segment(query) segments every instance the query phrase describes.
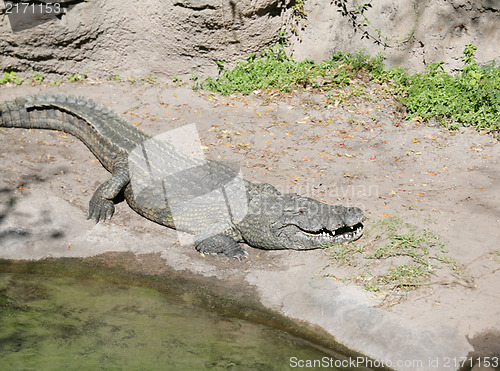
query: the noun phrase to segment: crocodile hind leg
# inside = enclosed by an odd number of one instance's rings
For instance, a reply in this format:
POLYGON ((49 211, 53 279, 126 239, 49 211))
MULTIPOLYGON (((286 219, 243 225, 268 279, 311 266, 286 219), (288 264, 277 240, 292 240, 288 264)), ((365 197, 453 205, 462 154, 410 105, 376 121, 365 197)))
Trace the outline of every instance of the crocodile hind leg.
POLYGON ((242 259, 247 258, 248 254, 240 245, 231 238, 227 236, 221 235, 215 235, 199 241, 195 242, 195 247, 198 252, 205 254, 218 254, 222 253, 229 258, 235 258, 241 261, 242 259))
POLYGON ((111 219, 114 213, 114 206, 113 199, 126 187, 130 180, 126 156, 116 157, 116 160, 113 166, 112 177, 107 181, 100 185, 93 195, 89 203, 89 210, 88 219, 92 219, 96 223, 111 219))

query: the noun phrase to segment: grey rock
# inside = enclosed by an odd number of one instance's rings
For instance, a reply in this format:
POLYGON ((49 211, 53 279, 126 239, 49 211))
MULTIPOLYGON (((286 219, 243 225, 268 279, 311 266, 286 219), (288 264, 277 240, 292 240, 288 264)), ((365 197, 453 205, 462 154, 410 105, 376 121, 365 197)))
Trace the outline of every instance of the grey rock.
POLYGON ((200 74, 213 75, 217 73, 216 60, 222 60, 229 66, 255 52, 260 51, 274 42, 278 31, 286 26, 292 35, 292 28, 299 30, 291 38, 291 49, 297 59, 325 60, 337 51, 352 52, 362 49, 368 54, 386 53, 388 66, 401 65, 415 71, 422 71, 426 64, 444 60, 445 68, 452 71, 460 68, 463 48, 470 41, 478 47, 476 55, 480 62, 498 59, 500 34, 499 27, 500 15, 497 2, 492 0, 472 1, 468 0, 418 1, 405 0, 399 1, 379 0, 366 14, 371 25, 366 29, 375 36, 380 29, 381 38, 392 46, 386 49, 368 39, 361 39, 361 32, 356 32, 332 1, 320 0, 305 1, 306 19, 302 20, 293 15, 292 2, 275 0, 242 1, 224 0, 155 1, 147 0, 139 3, 134 1, 103 0, 87 1, 59 1, 60 10, 42 14, 7 14, 5 2, 0 6, 0 70, 50 74, 70 74, 86 72, 91 76, 104 78, 114 73, 125 77, 154 75, 163 76, 200 74))
POLYGON ((262 49, 272 43, 278 31, 291 13, 291 9, 283 6, 279 0, 241 1, 198 0, 182 1, 162 1, 146 0, 141 2, 112 0, 108 1, 97 0, 93 1, 61 1, 61 13, 49 16, 42 22, 29 14, 18 15, 7 14, 0 8, 0 70, 25 71, 30 74, 35 71, 47 74, 69 74, 85 72, 93 76, 107 76, 111 74, 144 76, 149 75, 170 76, 174 74, 214 74, 217 70, 214 60, 223 60, 229 63, 244 58, 251 52, 262 49))
POLYGON ((498 3, 492 0, 473 1, 467 0, 420 1, 408 0, 397 1, 383 0, 371 2, 372 6, 365 14, 371 24, 365 29, 372 35, 377 36, 377 28, 381 32, 381 41, 387 41, 389 48, 377 45, 370 39, 361 39, 362 31, 355 32, 348 20, 339 13, 338 8, 332 1, 318 0, 305 1, 305 9, 307 13, 306 26, 292 38, 292 50, 297 59, 309 58, 318 61, 327 59, 335 52, 354 52, 358 50, 364 50, 366 54, 374 56, 380 53, 385 53, 387 66, 403 66, 412 71, 423 71, 426 64, 443 61, 445 69, 452 71, 459 69, 463 64, 462 55, 465 45, 472 42, 477 46, 476 58, 481 64, 495 59, 499 62, 500 38, 500 15, 498 3))

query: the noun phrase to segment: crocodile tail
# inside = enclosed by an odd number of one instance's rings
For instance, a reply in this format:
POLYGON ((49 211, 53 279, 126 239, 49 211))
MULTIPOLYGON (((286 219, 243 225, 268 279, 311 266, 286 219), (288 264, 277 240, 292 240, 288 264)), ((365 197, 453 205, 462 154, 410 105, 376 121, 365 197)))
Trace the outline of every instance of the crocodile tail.
POLYGON ((48 94, 31 96, 0 103, 0 127, 11 127, 41 129, 62 130, 77 137, 88 146, 97 141, 106 141, 110 144, 119 143, 126 149, 134 148, 139 143, 149 138, 147 135, 125 121, 113 111, 99 104, 81 97, 48 94))
POLYGON ((112 113, 107 109, 100 105, 95 103, 91 100, 87 100, 81 97, 67 96, 61 94, 57 95, 48 94, 42 95, 29 96, 1 103, 0 104, 0 126, 5 127, 11 127, 41 129, 63 130, 71 134, 78 134, 74 131, 79 131, 84 126, 93 125, 92 112, 101 111, 108 111, 104 114, 112 113))
POLYGON ((31 129, 38 129, 61 130, 76 137, 82 141, 109 171, 113 163, 112 159, 120 152, 129 152, 139 144, 148 139, 149 136, 124 120, 114 112, 103 106, 81 97, 49 94, 30 96, 0 103, 0 127, 13 127, 31 129))
POLYGON ((25 107, 26 99, 24 98, 18 98, 13 101, 9 101, 0 103, 0 127, 12 127, 31 128, 28 124, 29 120, 29 115, 25 107))
MULTIPOLYGON (((5 127, 12 127, 32 129, 40 129, 63 130, 73 135, 75 130, 84 124, 80 114, 81 109, 76 110, 60 107, 71 101, 77 102, 77 98, 60 95, 56 95, 41 95, 29 96, 13 100, 0 103, 0 126, 5 127)), ((93 104, 93 102, 81 100, 79 103, 84 110, 89 102, 93 104)))

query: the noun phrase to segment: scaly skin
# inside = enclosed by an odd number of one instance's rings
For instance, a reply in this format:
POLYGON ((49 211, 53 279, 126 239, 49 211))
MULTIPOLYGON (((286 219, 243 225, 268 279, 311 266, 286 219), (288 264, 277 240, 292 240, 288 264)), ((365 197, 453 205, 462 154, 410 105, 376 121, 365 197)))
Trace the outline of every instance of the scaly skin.
POLYGON ((97 223, 111 218, 114 212, 114 200, 122 190, 129 206, 139 214, 157 223, 193 234, 195 238, 195 249, 206 254, 222 254, 240 259, 248 255, 239 243, 244 243, 260 249, 283 249, 306 250, 359 238, 363 231, 362 221, 363 213, 359 208, 328 204, 293 194, 281 194, 270 184, 256 184, 243 180, 231 166, 218 161, 198 159, 180 152, 174 145, 152 138, 128 123, 107 108, 88 100, 71 96, 47 95, 22 98, 0 104, 0 127, 11 127, 62 130, 77 137, 86 145, 112 175, 110 179, 99 186, 89 202, 89 217, 97 223))

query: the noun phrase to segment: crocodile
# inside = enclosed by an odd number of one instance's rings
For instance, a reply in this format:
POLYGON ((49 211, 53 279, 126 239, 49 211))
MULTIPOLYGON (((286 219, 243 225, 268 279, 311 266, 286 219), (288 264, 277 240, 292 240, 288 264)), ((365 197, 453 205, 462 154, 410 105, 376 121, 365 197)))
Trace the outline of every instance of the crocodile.
POLYGON ((23 97, 0 103, 0 127, 60 130, 72 135, 83 142, 111 175, 110 179, 100 185, 90 199, 88 217, 98 223, 111 219, 115 209, 114 205, 120 194, 135 212, 156 223, 194 235, 194 247, 202 254, 222 254, 230 258, 243 259, 249 255, 240 244, 244 243, 252 247, 267 250, 289 249, 294 250, 307 250, 358 239, 363 233, 363 212, 360 208, 333 205, 295 194, 282 194, 272 185, 265 183, 253 183, 243 179, 237 169, 225 162, 199 158, 180 151, 178 147, 166 141, 157 140, 126 121, 113 111, 100 104, 82 97, 49 94, 23 97))

